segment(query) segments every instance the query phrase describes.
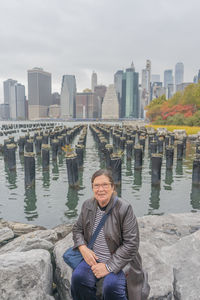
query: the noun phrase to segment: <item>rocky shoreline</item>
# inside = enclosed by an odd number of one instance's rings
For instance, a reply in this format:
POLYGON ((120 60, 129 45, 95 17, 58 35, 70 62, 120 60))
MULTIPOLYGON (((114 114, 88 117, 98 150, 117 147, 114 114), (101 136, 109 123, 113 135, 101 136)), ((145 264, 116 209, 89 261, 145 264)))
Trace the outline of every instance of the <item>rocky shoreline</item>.
MULTIPOLYGON (((71 300, 70 289, 71 269, 63 261, 62 256, 65 250, 72 245, 72 237, 71 233, 72 225, 66 224, 60 225, 52 229, 46 229, 44 227, 0 220, 0 290, 1 300, 19 300, 23 299, 28 300, 48 300, 52 299, 63 300, 71 300)), ((200 212, 196 213, 174 214, 159 216, 149 216, 139 217, 138 220, 140 231, 140 250, 143 260, 143 267, 148 271, 151 290, 149 300, 196 300, 200 299, 200 212)))

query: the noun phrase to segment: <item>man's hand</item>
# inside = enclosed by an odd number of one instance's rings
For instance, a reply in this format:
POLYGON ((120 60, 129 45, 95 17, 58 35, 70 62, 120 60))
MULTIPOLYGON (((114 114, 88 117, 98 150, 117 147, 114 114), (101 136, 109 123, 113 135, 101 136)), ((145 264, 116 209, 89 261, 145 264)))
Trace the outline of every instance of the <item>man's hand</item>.
POLYGON ((94 265, 91 268, 96 278, 100 278, 105 276, 109 274, 110 273, 107 269, 105 264, 103 263, 98 263, 94 265))
POLYGON ((84 259, 89 266, 93 266, 93 265, 97 264, 98 257, 96 256, 94 252, 85 245, 82 245, 78 247, 84 259))

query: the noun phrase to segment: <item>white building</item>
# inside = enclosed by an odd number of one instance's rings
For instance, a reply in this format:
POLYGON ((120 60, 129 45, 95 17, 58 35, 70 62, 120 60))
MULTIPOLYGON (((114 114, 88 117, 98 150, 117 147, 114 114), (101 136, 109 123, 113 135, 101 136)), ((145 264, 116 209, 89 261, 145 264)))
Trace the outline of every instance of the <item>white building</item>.
POLYGON ((93 93, 96 85, 97 87, 97 74, 93 71, 91 78, 91 89, 93 93))
POLYGON ((61 91, 60 102, 61 118, 66 119, 71 119, 75 117, 76 109, 76 80, 74 75, 63 75, 62 82, 61 91))
POLYGON ((118 99, 115 88, 114 84, 112 84, 108 86, 104 99, 102 105, 102 119, 119 119, 119 106, 118 99))

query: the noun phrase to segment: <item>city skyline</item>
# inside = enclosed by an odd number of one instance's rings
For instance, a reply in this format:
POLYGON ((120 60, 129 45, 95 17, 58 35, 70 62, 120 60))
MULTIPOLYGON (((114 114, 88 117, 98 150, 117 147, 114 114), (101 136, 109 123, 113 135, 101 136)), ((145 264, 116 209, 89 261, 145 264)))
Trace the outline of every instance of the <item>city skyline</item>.
POLYGON ((163 82, 163 72, 167 69, 174 69, 176 63, 180 61, 184 63, 184 82, 193 81, 194 75, 198 74, 199 66, 199 54, 200 42, 196 37, 196 32, 199 27, 200 20, 198 15, 200 4, 198 0, 180 1, 140 0, 115 1, 111 0, 107 1, 103 0, 99 3, 89 0, 74 0, 72 4, 62 0, 58 4, 56 0, 44 1, 33 0, 25 1, 10 0, 1 2, 0 18, 1 22, 0 39, 1 43, 0 54, 0 102, 3 103, 3 93, 2 82, 10 78, 22 83, 27 88, 26 70, 36 67, 40 67, 52 74, 52 91, 60 93, 63 74, 74 74, 77 82, 77 92, 90 87, 92 70, 98 73, 98 84, 108 85, 113 83, 113 74, 118 70, 127 68, 132 60, 141 79, 141 70, 145 68, 145 63, 148 58, 152 64, 152 74, 160 74, 163 82))

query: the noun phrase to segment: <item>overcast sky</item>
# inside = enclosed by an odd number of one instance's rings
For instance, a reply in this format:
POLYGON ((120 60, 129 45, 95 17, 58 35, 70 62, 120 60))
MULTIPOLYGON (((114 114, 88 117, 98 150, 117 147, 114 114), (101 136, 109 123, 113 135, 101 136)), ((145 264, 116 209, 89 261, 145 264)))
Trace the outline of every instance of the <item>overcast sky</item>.
POLYGON ((146 59, 150 59, 152 64, 152 74, 160 74, 162 80, 164 69, 174 69, 176 62, 183 61, 185 69, 185 81, 191 81, 200 68, 200 40, 199 36, 200 20, 200 0, 69 0, 0 0, 0 102, 3 102, 3 81, 10 77, 25 85, 27 95, 27 70, 36 67, 41 67, 52 74, 52 91, 60 92, 62 75, 67 74, 75 74, 78 92, 90 86, 91 72, 95 70, 98 76, 98 83, 107 85, 113 82, 113 75, 117 70, 129 67, 132 60, 141 80, 141 70, 145 67, 146 59))

